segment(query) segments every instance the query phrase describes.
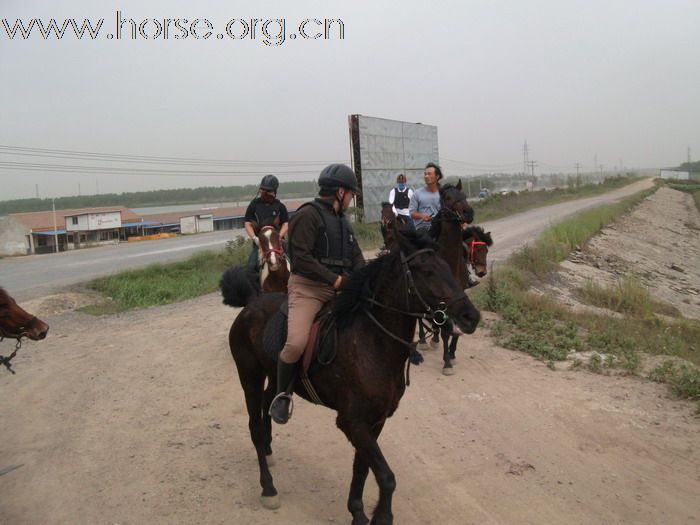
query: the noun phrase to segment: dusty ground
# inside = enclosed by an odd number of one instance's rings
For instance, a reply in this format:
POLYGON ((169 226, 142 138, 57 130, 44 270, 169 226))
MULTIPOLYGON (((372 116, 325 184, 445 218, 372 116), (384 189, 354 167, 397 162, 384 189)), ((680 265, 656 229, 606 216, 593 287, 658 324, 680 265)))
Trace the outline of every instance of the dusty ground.
MULTIPOLYGON (((349 523, 345 503, 351 472, 352 449, 334 425, 333 412, 299 400, 291 423, 273 430, 277 465, 272 469, 283 504, 277 512, 259 506, 258 471, 248 433, 243 397, 226 343, 228 327, 236 314, 214 294, 178 304, 101 318, 61 309, 59 297, 46 317, 52 328, 47 341, 26 344, 16 360, 17 376, 0 371, 0 523, 125 524, 159 523, 307 524, 349 523)), ((664 386, 633 378, 600 376, 579 371, 554 371, 525 355, 495 346, 482 327, 475 335, 461 340, 456 376, 443 377, 437 352, 426 353, 426 364, 412 368, 412 381, 397 413, 386 425, 380 443, 398 479, 393 509, 398 524, 535 524, 700 523, 700 425, 692 404, 671 399, 664 386)), ((659 201, 664 209, 663 218, 634 214, 592 244, 592 249, 609 250, 602 243, 615 233, 614 253, 622 259, 639 241, 620 247, 638 231, 648 237, 652 225, 665 233, 650 244, 671 252, 653 271, 640 259, 632 259, 627 266, 655 276, 654 283, 662 282, 657 274, 671 262, 686 270, 671 285, 698 291, 698 235, 685 238, 679 223, 698 224, 698 216, 682 194, 662 192, 643 206, 659 201), (676 203, 684 210, 687 219, 676 220, 676 203), (694 252, 683 252, 690 243, 694 252)), ((687 316, 698 310, 696 294, 676 292, 687 316)), ((370 477, 364 499, 369 509, 376 498, 376 486, 370 477)), ((43 315, 41 302, 31 305, 43 315)))
POLYGON ((674 307, 686 318, 700 320, 700 216, 690 195, 673 189, 661 188, 632 211, 606 228, 561 265, 558 278, 546 291, 557 296, 568 305, 577 308, 584 308, 572 292, 577 288, 584 286, 589 280, 601 285, 613 286, 627 276, 635 276, 648 288, 654 298, 674 307))

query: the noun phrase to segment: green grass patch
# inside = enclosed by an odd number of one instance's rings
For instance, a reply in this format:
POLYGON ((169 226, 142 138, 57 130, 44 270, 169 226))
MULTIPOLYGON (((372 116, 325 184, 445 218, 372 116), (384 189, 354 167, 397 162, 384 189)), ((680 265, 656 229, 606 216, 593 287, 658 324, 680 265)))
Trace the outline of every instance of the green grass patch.
POLYGON ((587 281, 584 286, 576 290, 579 299, 588 304, 620 313, 637 316, 648 317, 658 313, 670 316, 680 317, 680 313, 676 308, 654 300, 648 290, 636 276, 628 276, 619 280, 612 286, 603 286, 591 280, 587 281))
POLYGON ((88 313, 98 315, 114 313, 136 308, 142 308, 170 303, 196 297, 217 290, 222 273, 229 267, 245 264, 251 249, 250 244, 242 236, 228 242, 225 250, 201 252, 184 261, 167 264, 154 264, 142 269, 121 272, 111 276, 90 281, 87 286, 98 291, 108 298, 108 302, 102 305, 87 306, 82 310, 88 313))

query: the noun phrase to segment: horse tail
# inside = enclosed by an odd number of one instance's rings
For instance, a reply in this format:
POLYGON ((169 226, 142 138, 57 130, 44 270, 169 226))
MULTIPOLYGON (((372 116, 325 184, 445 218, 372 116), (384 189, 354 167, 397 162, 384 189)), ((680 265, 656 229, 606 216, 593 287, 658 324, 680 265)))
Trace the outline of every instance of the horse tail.
POLYGON ((223 298, 223 303, 232 307, 242 307, 247 305, 251 299, 258 295, 256 290, 250 281, 246 269, 242 267, 236 267, 226 270, 223 274, 219 284, 223 298))

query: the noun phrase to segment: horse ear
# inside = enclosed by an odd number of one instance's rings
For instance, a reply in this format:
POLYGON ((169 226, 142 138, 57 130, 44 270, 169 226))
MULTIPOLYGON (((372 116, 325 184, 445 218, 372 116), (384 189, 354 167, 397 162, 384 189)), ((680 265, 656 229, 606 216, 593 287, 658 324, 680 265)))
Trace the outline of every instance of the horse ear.
POLYGON ((257 222, 253 221, 251 221, 251 224, 253 228, 255 234, 258 235, 259 233, 260 228, 257 222))
POLYGON ((459 178, 456 187, 459 191, 462 191, 462 187, 461 178, 459 178))

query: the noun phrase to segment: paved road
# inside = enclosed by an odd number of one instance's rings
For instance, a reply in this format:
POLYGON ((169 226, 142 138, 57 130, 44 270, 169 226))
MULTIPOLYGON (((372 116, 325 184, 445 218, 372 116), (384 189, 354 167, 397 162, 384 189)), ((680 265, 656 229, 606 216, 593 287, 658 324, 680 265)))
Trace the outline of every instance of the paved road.
MULTIPOLYGON (((131 268, 143 267, 156 262, 168 262, 185 259, 194 253, 204 250, 222 248, 226 242, 237 235, 245 235, 242 229, 187 236, 161 240, 122 244, 55 254, 8 258, 0 260, 0 286, 4 287, 20 301, 34 298, 68 285, 131 268)), ((533 240, 552 223, 587 208, 615 201, 652 186, 652 179, 646 179, 620 189, 598 196, 542 207, 501 219, 481 224, 493 235, 495 243, 489 255, 489 261, 503 261, 517 248, 533 240)))
POLYGON ((497 262, 505 260, 513 251, 533 241, 550 225, 563 219, 586 209, 605 204, 616 202, 623 198, 653 186, 653 179, 645 179, 622 188, 597 196, 552 205, 531 210, 497 220, 483 223, 482 225, 487 231, 491 231, 495 246, 489 251, 489 262, 493 261, 497 262))
POLYGON ((100 276, 112 274, 126 269, 143 267, 155 263, 170 262, 185 259, 198 251, 222 249, 227 241, 238 235, 245 235, 244 229, 230 230, 151 241, 134 242, 52 254, 7 258, 0 260, 0 284, 19 300, 27 300, 50 292, 65 286, 88 280, 100 276))

